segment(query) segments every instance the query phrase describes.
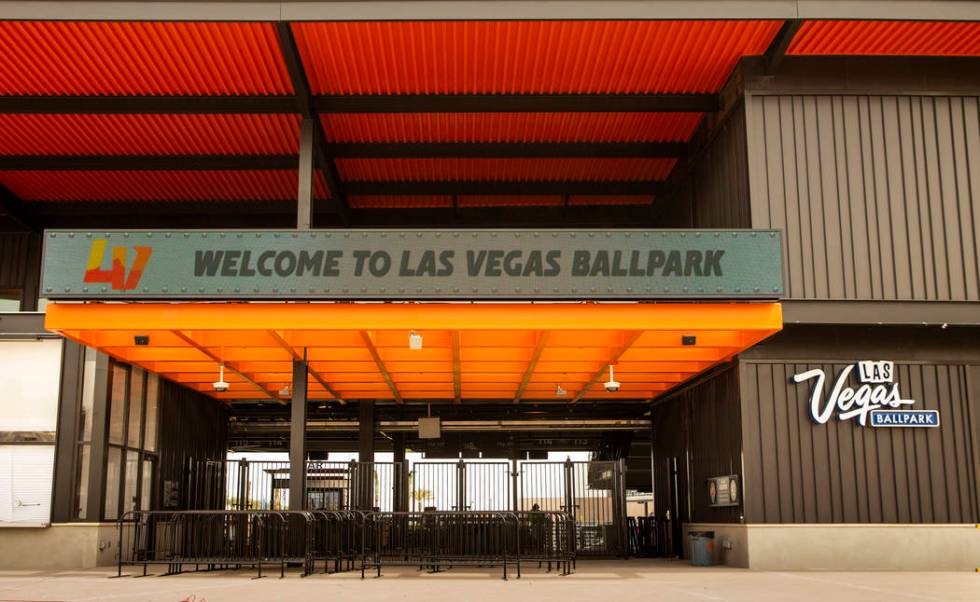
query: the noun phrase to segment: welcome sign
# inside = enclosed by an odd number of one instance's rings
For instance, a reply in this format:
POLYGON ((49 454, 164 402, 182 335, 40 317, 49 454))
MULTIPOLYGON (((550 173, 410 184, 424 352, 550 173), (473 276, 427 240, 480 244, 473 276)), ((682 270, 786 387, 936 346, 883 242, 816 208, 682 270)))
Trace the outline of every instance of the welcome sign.
POLYGON ((772 230, 439 230, 201 231, 45 231, 42 295, 54 299, 239 299, 512 299, 779 298, 783 292, 780 235, 772 230))
POLYGON ((903 396, 895 376, 894 361, 860 361, 842 369, 835 378, 828 395, 824 396, 827 377, 823 369, 816 369, 797 374, 792 377, 793 382, 798 383, 813 380, 809 403, 809 414, 812 421, 818 424, 826 424, 834 415, 840 421, 856 419, 859 425, 877 427, 939 427, 939 412, 935 410, 918 410, 909 408, 917 402, 903 396), (852 374, 856 374, 857 386, 852 388, 850 381, 852 374))

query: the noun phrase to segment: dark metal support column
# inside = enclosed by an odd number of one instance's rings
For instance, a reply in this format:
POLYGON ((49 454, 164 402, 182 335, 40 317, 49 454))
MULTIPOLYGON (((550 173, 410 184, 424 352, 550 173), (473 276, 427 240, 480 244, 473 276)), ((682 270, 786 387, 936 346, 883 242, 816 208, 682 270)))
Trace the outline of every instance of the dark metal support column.
POLYGON ((307 384, 308 371, 306 361, 296 359, 293 363, 293 374, 291 408, 290 437, 290 447, 289 510, 303 510, 306 506, 306 454, 307 384))
POLYGON ((407 484, 407 472, 405 432, 392 433, 393 461, 396 473, 394 476, 393 493, 394 499, 393 510, 397 512, 407 511, 408 507, 407 484))
POLYGON ((308 230, 312 228, 314 197, 314 181, 317 162, 315 136, 318 125, 313 118, 306 118, 301 121, 299 141, 299 167, 298 172, 299 176, 297 206, 297 230, 308 230))
POLYGON ((370 400, 364 400, 359 403, 359 466, 357 496, 357 508, 363 510, 370 510, 372 506, 373 478, 373 464, 375 456, 375 402, 370 400))
POLYGON ((78 425, 83 387, 83 375, 85 347, 70 340, 64 340, 62 352, 62 364, 57 427, 51 509, 51 522, 69 522, 74 519, 74 487, 75 463, 78 452, 78 425))

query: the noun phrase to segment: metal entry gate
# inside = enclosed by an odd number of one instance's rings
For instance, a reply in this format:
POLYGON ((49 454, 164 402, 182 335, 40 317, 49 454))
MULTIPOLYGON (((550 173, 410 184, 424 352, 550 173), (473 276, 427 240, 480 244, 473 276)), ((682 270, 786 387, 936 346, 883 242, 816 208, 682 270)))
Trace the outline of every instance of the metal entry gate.
POLYGON ((410 473, 410 507, 412 511, 437 510, 447 511, 468 510, 495 511, 567 511, 574 519, 574 534, 578 553, 584 555, 625 555, 627 539, 624 478, 622 461, 581 461, 547 462, 529 461, 507 462, 460 462, 420 462, 414 464, 410 473))
MULTIPOLYGON (((384 512, 471 511, 568 512, 573 518, 573 530, 578 555, 625 556, 627 549, 627 537, 624 465, 623 461, 509 461, 485 462, 460 460, 443 462, 413 462, 409 471, 407 463, 377 462, 308 462, 306 472, 307 510, 375 510, 384 512)), ((186 484, 188 509, 259 510, 289 510, 289 462, 249 461, 203 462, 189 467, 186 484)))

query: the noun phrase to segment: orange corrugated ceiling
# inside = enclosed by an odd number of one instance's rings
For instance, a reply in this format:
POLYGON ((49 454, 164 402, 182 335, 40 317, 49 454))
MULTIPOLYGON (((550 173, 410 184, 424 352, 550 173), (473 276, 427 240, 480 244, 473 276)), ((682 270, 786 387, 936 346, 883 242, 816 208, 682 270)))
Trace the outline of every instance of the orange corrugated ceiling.
POLYGON ((430 180, 551 181, 563 180, 614 181, 660 180, 666 179, 677 160, 671 159, 631 158, 627 159, 591 158, 534 159, 433 159, 336 159, 337 168, 344 180, 359 181, 386 180, 421 181, 430 180))
POLYGON ((759 19, 755 21, 557 21, 311 22, 292 25, 312 90, 318 94, 419 94, 697 93, 718 91, 741 56, 762 54, 783 22, 759 19))
POLYGON ((689 140, 700 120, 702 113, 654 113, 426 113, 404 114, 334 114, 321 116, 327 140, 338 142, 456 142, 486 143, 503 142, 672 142, 689 140))
POLYGON ((907 55, 930 56, 980 56, 980 21, 957 22, 935 21, 887 21, 806 21, 798 32, 788 50, 788 54, 807 55, 907 55))
POLYGON ((193 115, 86 114, 82 115, 38 114, 0 114, 0 155, 166 155, 189 154, 294 154, 298 152, 299 115, 253 114, 215 114, 193 115))
POLYGON ((0 21, 0 95, 280 95, 292 93, 292 88, 279 47, 274 25, 269 23, 197 22, 128 22, 0 21))
MULTIPOLYGON (((297 195, 298 171, 287 170, 216 171, 0 171, 0 182, 21 199, 32 201, 99 201, 132 200, 163 201, 248 200, 295 200, 297 195)), ((318 197, 327 196, 322 184, 318 181, 318 197)))

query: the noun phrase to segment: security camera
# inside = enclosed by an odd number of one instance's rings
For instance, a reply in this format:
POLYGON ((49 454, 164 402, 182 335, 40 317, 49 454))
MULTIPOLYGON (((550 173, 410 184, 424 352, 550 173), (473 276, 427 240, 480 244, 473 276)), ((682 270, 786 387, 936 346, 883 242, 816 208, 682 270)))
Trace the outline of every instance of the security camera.
POLYGON ((217 392, 225 392, 229 390, 230 384, 224 380, 224 368, 223 364, 220 365, 219 380, 212 383, 213 389, 217 392))
POLYGON ((613 364, 609 364, 609 379, 604 386, 606 391, 612 393, 618 392, 620 388, 621 384, 615 380, 613 364))

